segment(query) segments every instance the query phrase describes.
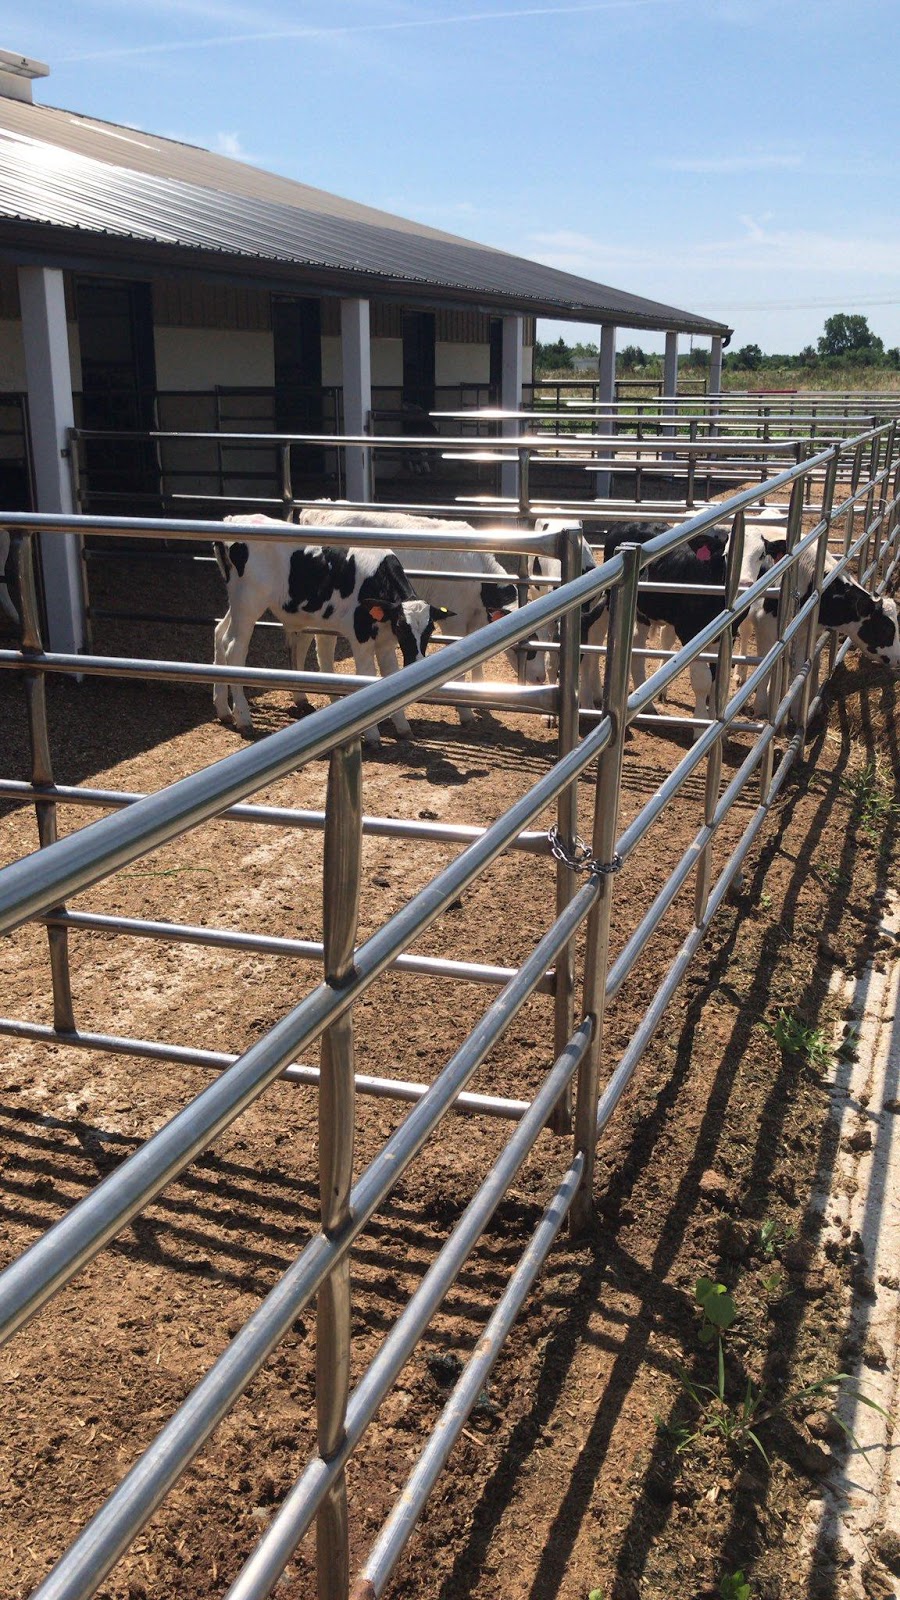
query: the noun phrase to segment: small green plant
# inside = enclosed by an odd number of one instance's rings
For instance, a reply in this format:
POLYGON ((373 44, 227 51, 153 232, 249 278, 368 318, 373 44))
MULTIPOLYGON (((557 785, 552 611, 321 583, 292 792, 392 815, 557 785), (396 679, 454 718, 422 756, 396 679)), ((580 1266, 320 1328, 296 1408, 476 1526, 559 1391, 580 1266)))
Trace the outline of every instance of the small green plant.
POLYGON ((796 1229, 793 1224, 780 1222, 774 1218, 767 1218, 760 1226, 758 1236, 758 1246, 765 1259, 771 1262, 785 1245, 794 1239, 796 1235, 796 1229))
POLYGON ((751 1586, 741 1569, 733 1573, 723 1575, 719 1584, 719 1594, 722 1600, 750 1600, 751 1594, 751 1586))
POLYGON ((856 819, 862 830, 873 843, 879 840, 887 824, 900 814, 900 809, 883 777, 877 761, 870 761, 862 768, 842 780, 842 787, 850 796, 856 819))
POLYGON ((798 1015, 781 1008, 774 1022, 764 1022, 763 1026, 784 1053, 804 1058, 813 1069, 822 1070, 828 1065, 831 1057, 831 1050, 823 1028, 810 1027, 798 1015))
POLYGON ((826 865, 821 868, 820 873, 821 876, 831 887, 844 886, 849 883, 849 879, 846 873, 837 865, 826 865))
POLYGON ((760 1275, 760 1283, 767 1294, 771 1294, 775 1293, 783 1281, 784 1275, 780 1268, 775 1268, 770 1272, 760 1275))
POLYGON ((767 911, 771 909, 772 905, 772 897, 770 893, 764 890, 759 897, 759 904, 762 909, 767 911))
MULTIPOLYGON (((723 1337, 738 1315, 737 1305, 725 1286, 703 1276, 695 1285, 695 1300, 703 1312, 699 1338, 706 1346, 716 1341, 717 1351, 716 1381, 714 1385, 696 1382, 681 1368, 677 1369, 682 1387, 697 1409, 699 1422, 693 1427, 682 1423, 668 1424, 656 1413, 655 1418, 658 1429, 674 1441, 676 1454, 682 1454, 700 1439, 716 1434, 731 1447, 742 1448, 753 1446, 768 1465, 772 1465, 757 1432, 760 1425, 795 1405, 832 1399, 841 1388, 852 1383, 849 1373, 840 1373, 824 1377, 765 1403, 765 1387, 756 1388, 747 1376, 742 1399, 735 1404, 727 1399, 723 1337)), ((854 1385, 845 1389, 852 1397, 887 1417, 886 1411, 854 1385)), ((856 1441, 852 1431, 834 1412, 835 1420, 855 1446, 856 1441)))
POLYGON ((605 1600, 605 1591, 602 1586, 590 1590, 588 1596, 588 1600, 605 1600))

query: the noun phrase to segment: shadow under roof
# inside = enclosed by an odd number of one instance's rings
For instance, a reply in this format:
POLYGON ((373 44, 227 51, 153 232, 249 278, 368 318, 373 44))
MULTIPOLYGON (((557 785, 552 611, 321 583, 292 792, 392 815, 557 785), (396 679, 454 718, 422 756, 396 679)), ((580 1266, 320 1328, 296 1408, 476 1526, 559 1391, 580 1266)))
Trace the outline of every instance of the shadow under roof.
POLYGON ((631 294, 354 202, 193 146, 50 107, 0 97, 0 242, 9 257, 22 261, 47 261, 84 270, 171 266, 227 274, 232 281, 261 281, 293 292, 356 293, 584 322, 711 335, 729 333, 727 325, 631 294))

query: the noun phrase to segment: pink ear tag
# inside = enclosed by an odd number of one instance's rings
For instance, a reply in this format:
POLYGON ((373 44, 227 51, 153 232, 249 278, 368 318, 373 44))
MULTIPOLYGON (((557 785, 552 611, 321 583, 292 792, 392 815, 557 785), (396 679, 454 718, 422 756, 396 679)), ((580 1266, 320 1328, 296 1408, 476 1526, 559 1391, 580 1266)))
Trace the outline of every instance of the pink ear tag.
POLYGON ((701 561, 706 562, 711 560, 711 553, 709 545, 702 545, 696 550, 697 559, 701 561))

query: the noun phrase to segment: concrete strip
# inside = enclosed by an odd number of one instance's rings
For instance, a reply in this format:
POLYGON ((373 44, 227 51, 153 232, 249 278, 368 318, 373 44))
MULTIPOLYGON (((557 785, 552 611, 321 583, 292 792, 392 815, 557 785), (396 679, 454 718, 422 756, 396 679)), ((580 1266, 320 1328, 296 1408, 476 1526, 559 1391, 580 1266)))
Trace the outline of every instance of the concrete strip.
MULTIPOLYGON (((817 1593, 817 1579, 832 1584, 840 1571, 838 1587, 826 1591, 850 1600, 887 1600, 900 1594, 900 1560, 900 1441, 894 1439, 900 1374, 900 1137, 900 953, 878 952, 859 978, 837 972, 831 986, 843 1011, 831 1081, 831 1113, 838 1127, 840 1146, 831 1191, 814 1197, 823 1214, 822 1247, 834 1260, 849 1252, 854 1268, 847 1292, 848 1326, 860 1355, 845 1365, 854 1382, 882 1411, 875 1410, 844 1388, 836 1412, 856 1441, 823 1482, 821 1498, 811 1500, 801 1539, 806 1568, 812 1567, 809 1595, 817 1593)), ((900 930, 900 897, 893 896, 878 931, 895 946, 900 930)))

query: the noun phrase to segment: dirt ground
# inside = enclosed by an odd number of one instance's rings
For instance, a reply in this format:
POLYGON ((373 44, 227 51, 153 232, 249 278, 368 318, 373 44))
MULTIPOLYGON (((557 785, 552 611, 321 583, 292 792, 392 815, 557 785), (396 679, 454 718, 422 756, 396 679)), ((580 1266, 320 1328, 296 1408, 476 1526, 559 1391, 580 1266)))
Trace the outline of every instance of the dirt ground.
MULTIPOLYGON (((897 878, 897 686, 853 658, 835 677, 827 712, 764 830, 740 892, 723 909, 602 1141, 597 1168, 597 1225, 586 1239, 559 1239, 388 1588, 392 1600, 551 1600, 639 1600, 711 1596, 740 1568, 763 1600, 842 1595, 842 1552, 820 1552, 815 1572, 797 1570, 796 1529, 834 1449, 825 1404, 779 1405, 797 1386, 840 1371, 849 1360, 843 1288, 860 1261, 816 1258, 819 1215, 808 1203, 835 1160, 812 1031, 831 1027, 825 996, 834 967, 855 971, 878 950, 877 908, 897 878), (684 1444, 720 1407, 697 1408, 687 1384, 716 1384, 715 1348, 701 1344, 694 1286, 702 1275, 728 1285, 739 1313, 725 1340, 727 1400, 763 1383, 772 1417, 759 1423, 760 1445, 712 1431, 684 1444), (771 1031, 783 1011, 805 1029, 803 1049, 771 1031)), ((27 1596, 317 1229, 316 1094, 279 1082, 0 1353, 0 1593, 27 1596)), ((222 1595, 303 1466, 314 1442, 314 1312, 310 1307, 99 1592, 117 1600, 222 1595)), ((1 1259, 10 1260, 209 1081, 201 1070, 3 1039, 0 1045, 1 1259)), ((315 964, 82 932, 70 939, 76 1012, 81 1028, 230 1051, 242 1051, 319 980, 315 964)), ((566 1165, 569 1143, 546 1131, 348 1468, 353 1562, 360 1564, 566 1165)), ((77 908, 319 938, 322 835, 213 822, 81 896, 77 908)), ((213 722, 207 691, 86 681, 48 686, 57 781, 150 791, 237 748, 236 733, 213 722)), ((468 732, 448 709, 414 708, 412 738, 364 758, 366 812, 483 823, 498 815, 554 758, 553 734, 536 718, 486 715, 468 732)), ((353 1382, 360 1375, 508 1136, 508 1123, 449 1118, 353 1249, 353 1382)), ((356 1007, 359 1071, 431 1080, 496 991, 389 971, 356 1007)), ((553 918, 552 863, 512 852, 416 945, 420 952, 515 965, 553 918)), ((619 949, 702 821, 703 775, 696 776, 615 883, 614 948, 619 949)), ((405 902, 454 851, 366 839, 362 938, 405 902)), ((470 1087, 526 1097, 551 1063, 552 1002, 534 997, 470 1087)), ((691 923, 693 892, 686 890, 609 1013, 603 1073, 616 1063, 691 923)), ((0 1008, 6 1016, 51 1022, 45 933, 28 927, 0 950, 0 1008)), ((622 813, 633 816, 685 750, 684 736, 637 733, 627 747, 622 813)), ((27 777, 27 741, 20 685, 0 678, 6 772, 27 777)), ((358 1098, 356 1172, 405 1114, 395 1103, 358 1098)), ((323 805, 327 765, 316 761, 258 798, 303 806, 323 805)), ((33 811, 7 804, 0 817, 0 862, 36 848, 33 811)), ((313 1538, 302 1544, 276 1592, 299 1600, 314 1593, 313 1538)), ((290 699, 276 692, 253 702, 260 734, 285 725, 290 699)), ((751 785, 716 844, 719 865, 756 807, 751 785)), ((186 628, 171 652, 204 658, 206 637, 186 628)), ((583 831, 589 834, 593 773, 580 783, 583 831)), ((63 808, 63 832, 100 813, 63 808)), ((125 630, 107 623, 103 648, 125 648, 125 630)), ((150 628, 136 631, 143 654, 161 648, 150 628)), ((254 660, 281 660, 271 635, 254 660)))

